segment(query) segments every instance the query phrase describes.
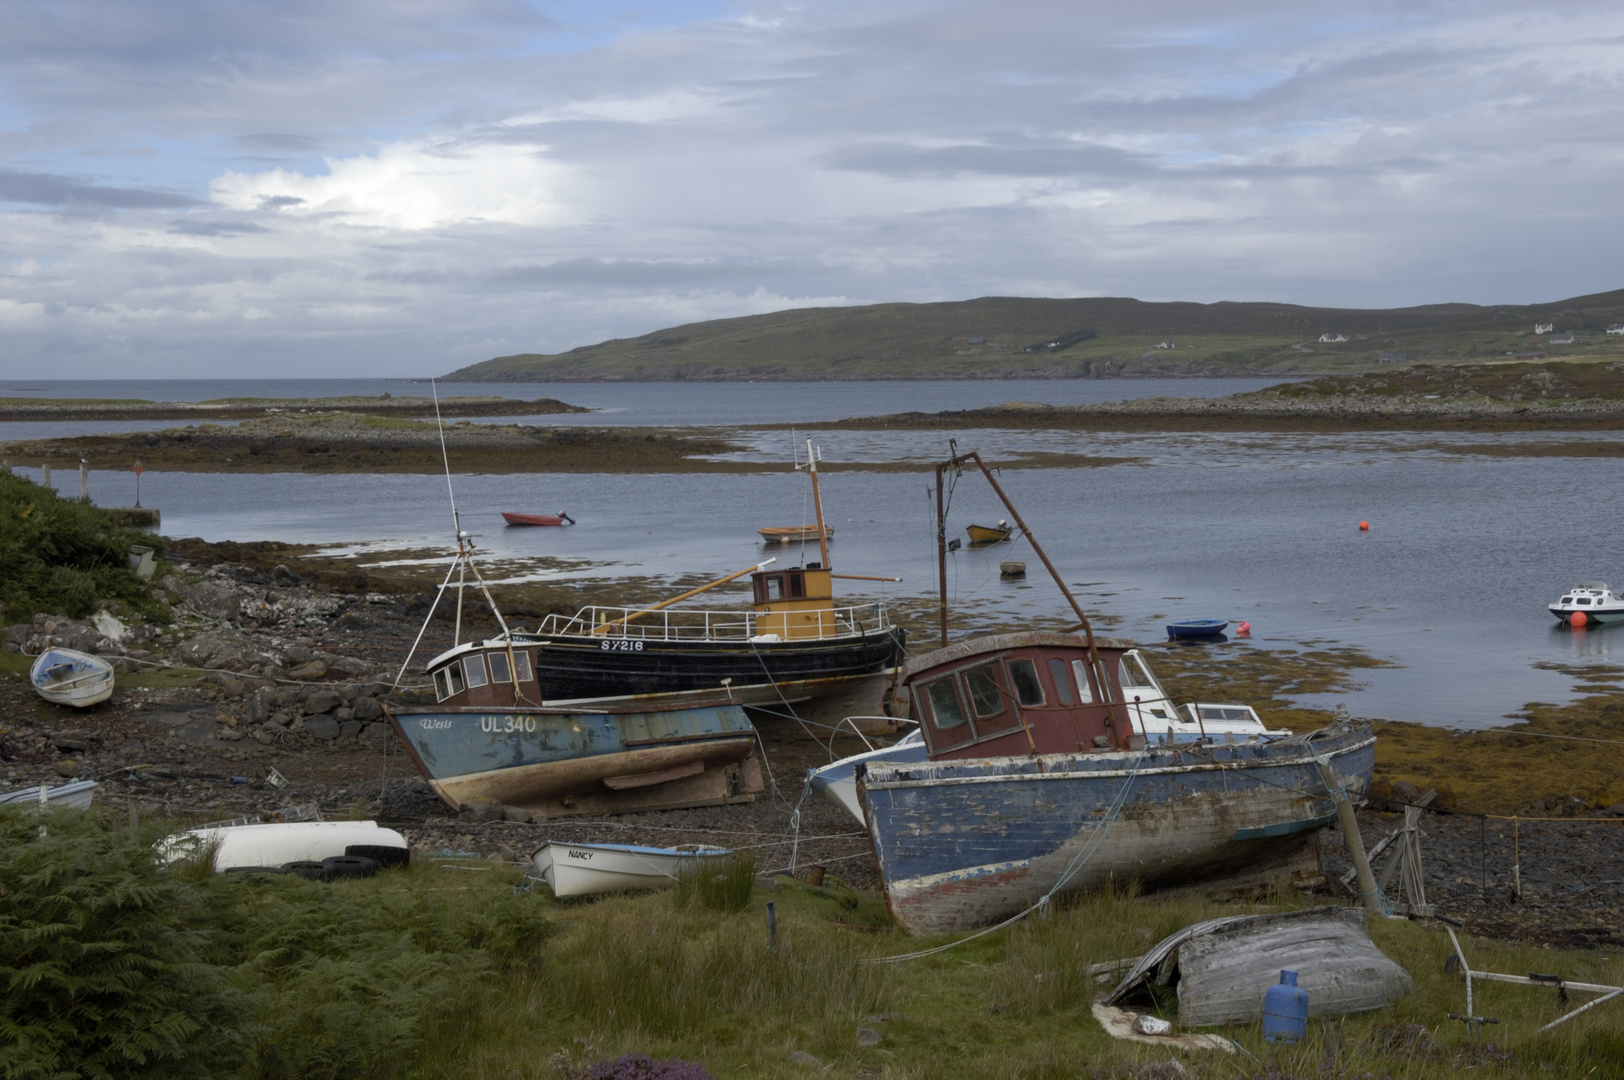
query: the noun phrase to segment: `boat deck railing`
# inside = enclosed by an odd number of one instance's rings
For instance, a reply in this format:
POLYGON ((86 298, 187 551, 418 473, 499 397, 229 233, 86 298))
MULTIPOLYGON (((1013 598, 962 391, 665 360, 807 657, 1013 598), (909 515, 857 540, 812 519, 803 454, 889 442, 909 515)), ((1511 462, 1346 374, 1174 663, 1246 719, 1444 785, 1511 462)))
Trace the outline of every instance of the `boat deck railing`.
MULTIPOLYGON (((664 609, 655 611, 633 608, 593 606, 582 609, 573 616, 548 615, 533 633, 540 636, 587 636, 644 641, 698 641, 703 640, 748 641, 777 631, 758 628, 758 613, 751 611, 687 609, 664 609)), ((819 638, 838 638, 888 633, 895 625, 882 605, 873 603, 819 611, 819 638)), ((777 614, 766 616, 767 627, 782 625, 777 614)))

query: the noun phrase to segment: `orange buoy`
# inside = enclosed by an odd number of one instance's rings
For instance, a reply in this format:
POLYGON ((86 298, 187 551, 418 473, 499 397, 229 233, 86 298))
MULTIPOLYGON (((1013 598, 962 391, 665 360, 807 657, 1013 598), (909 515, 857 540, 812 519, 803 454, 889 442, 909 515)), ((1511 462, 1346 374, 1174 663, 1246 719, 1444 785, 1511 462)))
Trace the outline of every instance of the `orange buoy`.
POLYGON ((1589 621, 1587 615, 1583 612, 1574 612, 1569 619, 1570 626, 1583 629, 1589 621))
POLYGON ((1250 622, 1243 621, 1237 625, 1237 636, 1249 636, 1251 631, 1250 622))
POLYGON ((1370 526, 1368 521, 1361 520, 1358 527, 1360 531, 1369 531, 1370 526))

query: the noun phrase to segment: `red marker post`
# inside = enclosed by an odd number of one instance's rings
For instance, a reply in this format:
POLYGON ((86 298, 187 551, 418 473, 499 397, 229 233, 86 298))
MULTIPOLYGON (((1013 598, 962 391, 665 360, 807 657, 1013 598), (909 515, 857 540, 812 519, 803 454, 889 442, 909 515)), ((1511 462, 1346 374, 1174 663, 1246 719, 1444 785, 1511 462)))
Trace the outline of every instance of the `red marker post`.
POLYGON ((135 507, 141 507, 139 489, 140 477, 144 469, 139 459, 136 459, 132 469, 136 478, 136 490, 135 507))

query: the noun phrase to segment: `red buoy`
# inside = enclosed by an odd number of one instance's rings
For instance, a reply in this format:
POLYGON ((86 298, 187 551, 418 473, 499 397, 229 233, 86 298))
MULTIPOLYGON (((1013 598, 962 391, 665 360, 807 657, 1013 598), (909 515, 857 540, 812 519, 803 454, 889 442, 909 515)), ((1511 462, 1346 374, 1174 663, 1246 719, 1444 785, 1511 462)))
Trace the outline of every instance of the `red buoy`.
POLYGON ((1359 524, 1359 531, 1369 531, 1370 526, 1368 521, 1361 520, 1359 524))
POLYGON ((1569 619, 1570 626, 1583 629, 1589 621, 1587 615, 1583 612, 1574 612, 1569 619))
POLYGON ((1249 622, 1243 621, 1238 624, 1237 629, 1237 635, 1244 637, 1250 636, 1251 628, 1249 622))

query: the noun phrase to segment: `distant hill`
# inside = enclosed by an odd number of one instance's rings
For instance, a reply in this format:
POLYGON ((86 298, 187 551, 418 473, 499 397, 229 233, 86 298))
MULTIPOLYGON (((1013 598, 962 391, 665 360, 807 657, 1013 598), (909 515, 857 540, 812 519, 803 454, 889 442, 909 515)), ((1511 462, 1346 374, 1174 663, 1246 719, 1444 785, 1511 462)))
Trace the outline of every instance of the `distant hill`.
POLYGON ((1315 308, 1269 303, 1149 303, 1127 298, 1056 299, 993 297, 955 302, 802 309, 682 325, 630 339, 615 339, 557 354, 521 354, 496 358, 444 375, 448 381, 623 381, 850 380, 912 378, 1050 378, 1317 374, 1362 369, 1384 363, 1483 361, 1542 350, 1555 359, 1624 357, 1624 337, 1604 333, 1608 325, 1624 322, 1624 290, 1541 304, 1490 307, 1450 304, 1383 310, 1315 308), (1533 329, 1548 323, 1575 336, 1574 344, 1554 345, 1533 329))

